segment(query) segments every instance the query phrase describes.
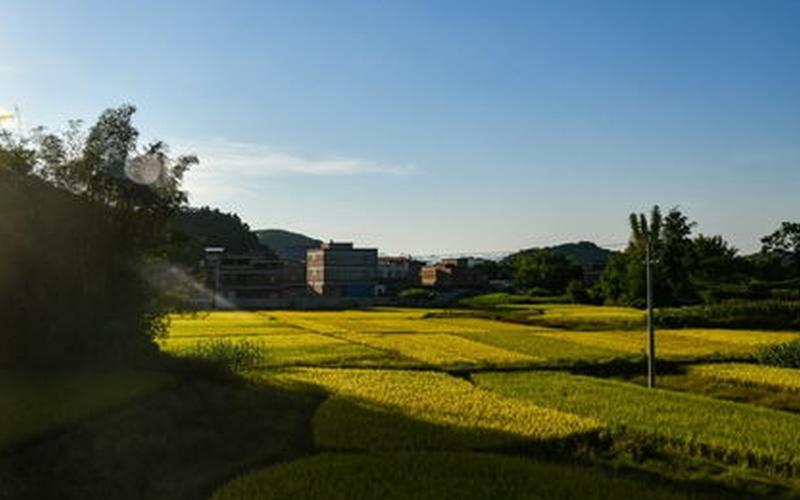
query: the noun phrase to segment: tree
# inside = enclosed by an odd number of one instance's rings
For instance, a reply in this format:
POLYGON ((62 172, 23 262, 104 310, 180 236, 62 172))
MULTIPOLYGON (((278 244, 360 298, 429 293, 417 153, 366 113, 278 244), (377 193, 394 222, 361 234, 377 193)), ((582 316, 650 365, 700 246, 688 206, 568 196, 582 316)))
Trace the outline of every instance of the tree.
POLYGON ((800 276, 800 223, 794 222, 783 222, 777 230, 761 239, 762 247, 762 253, 767 254, 775 254, 783 261, 787 262, 796 276, 800 276))
POLYGON ((598 284, 598 288, 607 302, 623 303, 639 307, 643 306, 646 293, 645 261, 649 245, 651 257, 657 264, 653 267, 654 293, 657 303, 661 305, 671 305, 695 300, 689 272, 689 267, 692 245, 690 237, 694 224, 676 207, 663 216, 660 207, 656 205, 651 210, 649 218, 644 214, 630 213, 629 220, 631 234, 628 246, 623 255, 612 257, 598 284))
POLYGON ((513 258, 511 264, 515 286, 522 289, 543 288, 555 294, 563 294, 568 284, 574 280, 583 280, 583 271, 581 267, 566 257, 548 250, 534 250, 517 255, 513 258))
POLYGON ((154 351, 153 337, 163 331, 166 308, 163 292, 151 279, 151 268, 171 253, 176 243, 172 229, 173 219, 186 203, 186 194, 180 189, 183 175, 197 160, 193 155, 170 159, 166 145, 158 141, 140 149, 137 144, 138 132, 131 122, 136 108, 125 106, 105 111, 90 130, 80 149, 69 146, 72 138, 49 134, 40 129, 33 139, 3 136, 0 146, 0 233, 3 243, 0 247, 0 293, 5 303, 0 312, 0 324, 14 326, 0 331, 0 364, 45 365, 109 362, 135 358, 154 351))
POLYGON ((230 214, 208 207, 188 208, 181 211, 175 221, 175 228, 178 233, 186 238, 185 244, 181 246, 181 254, 174 256, 175 260, 190 268, 196 266, 203 256, 205 247, 210 246, 224 247, 228 252, 236 254, 255 253, 276 258, 275 253, 268 247, 260 243, 257 237, 243 221, 235 214, 230 214))
POLYGON ((737 259, 738 250, 732 246, 719 235, 707 236, 701 234, 692 240, 690 260, 690 270, 693 281, 709 283, 731 278, 738 270, 739 266, 737 259))

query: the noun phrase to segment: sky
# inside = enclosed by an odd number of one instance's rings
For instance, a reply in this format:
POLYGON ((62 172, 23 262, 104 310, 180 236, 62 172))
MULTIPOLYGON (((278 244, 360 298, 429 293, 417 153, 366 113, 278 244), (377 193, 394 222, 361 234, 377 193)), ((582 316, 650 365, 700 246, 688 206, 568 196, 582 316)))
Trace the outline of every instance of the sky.
POLYGON ((616 249, 628 239, 627 215, 653 206, 680 207, 704 234, 722 234, 744 252, 757 250, 760 237, 800 215, 800 0, 582 1, 460 1, 334 2, 0 0, 0 112, 20 108, 22 130, 40 124, 59 131, 69 119, 95 120, 104 109, 126 103, 137 105, 136 123, 145 139, 167 140, 174 154, 196 153, 202 162, 185 180, 193 203, 238 213, 253 229, 284 228, 317 237, 379 247, 383 253, 431 254, 506 251, 587 239, 616 249))

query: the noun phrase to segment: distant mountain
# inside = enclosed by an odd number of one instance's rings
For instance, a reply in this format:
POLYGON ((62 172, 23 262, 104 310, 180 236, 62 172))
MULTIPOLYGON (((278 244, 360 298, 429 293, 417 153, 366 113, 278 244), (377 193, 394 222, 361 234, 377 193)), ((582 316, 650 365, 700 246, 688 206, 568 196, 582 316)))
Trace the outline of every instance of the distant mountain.
POLYGON ((316 248, 323 242, 302 234, 279 229, 266 229, 253 231, 260 243, 270 248, 276 252, 280 258, 284 259, 299 260, 305 260, 306 256, 306 250, 310 248, 316 248))

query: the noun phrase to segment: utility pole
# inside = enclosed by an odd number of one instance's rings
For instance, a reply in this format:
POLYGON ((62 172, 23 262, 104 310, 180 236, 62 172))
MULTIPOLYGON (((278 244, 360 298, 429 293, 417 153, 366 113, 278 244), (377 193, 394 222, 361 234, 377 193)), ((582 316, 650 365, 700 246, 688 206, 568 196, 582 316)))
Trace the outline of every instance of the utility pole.
POLYGON ((646 251, 646 277, 647 299, 647 321, 648 341, 647 358, 648 378, 647 380, 649 389, 655 387, 656 370, 655 363, 656 352, 655 347, 654 316, 653 311, 653 290, 652 263, 652 241, 648 235, 646 251))

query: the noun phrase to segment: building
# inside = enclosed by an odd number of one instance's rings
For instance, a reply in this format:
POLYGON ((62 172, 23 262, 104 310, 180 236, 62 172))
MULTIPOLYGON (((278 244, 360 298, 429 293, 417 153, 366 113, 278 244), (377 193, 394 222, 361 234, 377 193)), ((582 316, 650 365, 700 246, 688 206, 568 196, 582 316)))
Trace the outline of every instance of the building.
POLYGON ((306 260, 306 277, 309 289, 316 295, 331 297, 366 297, 375 295, 378 260, 378 250, 373 248, 354 248, 353 243, 331 243, 324 243, 318 248, 308 250, 306 260))
POLYGON ((276 259, 260 254, 228 254, 222 249, 214 249, 213 253, 208 251, 205 264, 208 290, 216 292, 217 297, 234 305, 238 299, 266 299, 304 296, 308 294, 305 276, 305 266, 300 262, 276 259))
POLYGON ((438 263, 422 267, 420 274, 421 285, 429 287, 433 287, 441 289, 464 288, 476 288, 486 286, 488 282, 485 274, 479 269, 470 265, 471 261, 469 258, 460 258, 456 259, 444 259, 438 263))
POLYGON ((409 256, 382 256, 378 258, 377 273, 377 295, 392 295, 403 289, 419 286, 420 282, 420 272, 425 263, 416 260, 409 256))

